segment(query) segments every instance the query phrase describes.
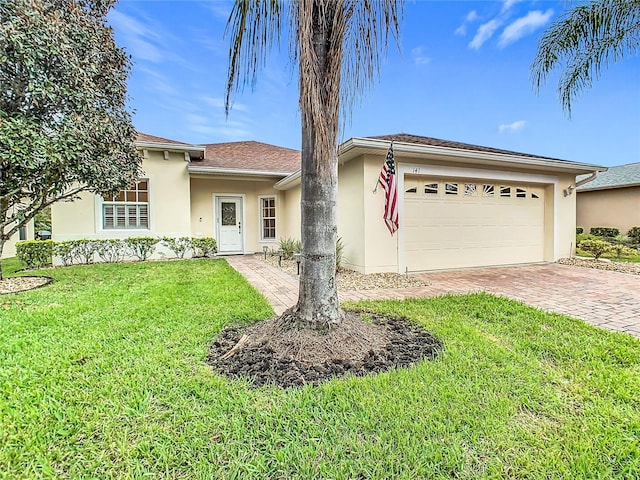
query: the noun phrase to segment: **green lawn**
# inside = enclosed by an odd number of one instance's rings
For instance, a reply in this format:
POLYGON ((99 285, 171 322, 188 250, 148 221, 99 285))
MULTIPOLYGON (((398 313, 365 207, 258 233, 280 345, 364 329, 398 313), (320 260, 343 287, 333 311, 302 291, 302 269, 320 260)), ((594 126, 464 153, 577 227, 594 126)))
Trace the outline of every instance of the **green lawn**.
POLYGON ((357 307, 385 314, 406 316, 438 336, 446 346, 438 360, 372 377, 338 379, 317 388, 252 390, 246 383, 218 377, 204 362, 208 344, 225 325, 262 319, 272 314, 267 302, 221 259, 69 267, 42 271, 56 280, 50 286, 25 293, 0 296, 0 478, 111 478, 282 479, 557 478, 636 478, 640 467, 640 341, 630 336, 599 330, 564 316, 549 314, 485 294, 423 300, 362 303, 357 307))

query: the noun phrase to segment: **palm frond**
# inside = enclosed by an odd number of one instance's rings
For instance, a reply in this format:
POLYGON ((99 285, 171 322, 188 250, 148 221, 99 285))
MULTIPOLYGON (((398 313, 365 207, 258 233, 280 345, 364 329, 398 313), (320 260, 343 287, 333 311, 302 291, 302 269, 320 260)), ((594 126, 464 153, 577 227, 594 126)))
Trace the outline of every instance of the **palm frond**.
POLYGON ((281 16, 282 8, 279 0, 237 0, 234 5, 225 30, 225 36, 229 35, 232 40, 229 53, 228 79, 225 100, 225 110, 228 115, 232 94, 244 87, 248 83, 255 84, 258 71, 265 63, 268 51, 275 42, 279 40, 281 31, 281 16))
POLYGON ((592 86, 594 80, 600 77, 603 67, 620 60, 627 55, 633 55, 640 51, 640 0, 596 0, 588 4, 577 6, 565 13, 545 31, 539 42, 538 50, 531 68, 532 80, 535 90, 539 91, 551 71, 558 67, 564 66, 558 85, 558 92, 563 107, 570 116, 572 100, 581 92, 592 86))

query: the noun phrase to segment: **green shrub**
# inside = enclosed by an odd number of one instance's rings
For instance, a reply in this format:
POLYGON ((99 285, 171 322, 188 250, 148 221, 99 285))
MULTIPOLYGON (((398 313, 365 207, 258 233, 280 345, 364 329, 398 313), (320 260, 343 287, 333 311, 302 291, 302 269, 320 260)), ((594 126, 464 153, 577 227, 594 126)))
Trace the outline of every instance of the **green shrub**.
POLYGON ((637 255, 638 251, 629 247, 623 243, 619 243, 611 245, 611 251, 614 255, 617 261, 623 256, 628 256, 637 255))
POLYGON ((53 254, 58 257, 59 257, 63 264, 63 265, 67 266, 72 264, 75 256, 75 241, 61 241, 59 242, 53 242, 53 254))
POLYGON ((602 239, 594 235, 588 234, 581 233, 583 234, 577 234, 576 237, 576 243, 579 247, 580 242, 584 240, 589 240, 602 239))
POLYGON ((190 247, 191 249, 191 239, 188 237, 162 237, 161 244, 171 250, 177 258, 184 258, 185 254, 190 247))
POLYGON ((578 227, 577 226, 576 231, 577 236, 578 234, 582 234, 584 233, 584 229, 582 227, 578 227))
POLYGON ((107 263, 116 263, 121 261, 125 254, 125 245, 123 240, 117 239, 102 239, 95 241, 96 245, 96 250, 101 260, 107 263))
POLYGON ((593 227, 590 229, 590 233, 595 236, 613 238, 620 234, 619 229, 610 227, 593 227))
POLYGON ((16 243, 16 256, 25 267, 29 269, 39 268, 48 265, 52 264, 53 242, 49 240, 42 241, 38 240, 28 240, 26 241, 20 241, 16 243))
POLYGON ((301 241, 296 239, 291 238, 287 238, 283 239, 281 238, 279 242, 279 248, 282 252, 284 259, 292 259, 295 253, 300 253, 302 248, 301 241))
POLYGON ((146 260, 154 253, 156 244, 161 240, 153 237, 131 237, 123 240, 125 246, 126 252, 131 255, 137 257, 141 262, 146 260))
POLYGON ((587 252, 591 253, 595 259, 599 259, 603 254, 611 252, 612 248, 610 243, 604 240, 600 239, 586 239, 581 241, 578 245, 578 247, 587 252))
POLYGON ((214 238, 208 237, 201 238, 191 238, 191 246, 194 251, 194 256, 201 257, 213 257, 217 252, 217 242, 214 238))
POLYGON ((89 264, 93 263, 95 255, 97 251, 98 246, 95 240, 83 239, 73 241, 74 249, 73 254, 74 258, 79 262, 77 263, 89 264))
POLYGON ((627 234, 630 239, 636 244, 640 244, 640 226, 634 226, 629 230, 627 234))

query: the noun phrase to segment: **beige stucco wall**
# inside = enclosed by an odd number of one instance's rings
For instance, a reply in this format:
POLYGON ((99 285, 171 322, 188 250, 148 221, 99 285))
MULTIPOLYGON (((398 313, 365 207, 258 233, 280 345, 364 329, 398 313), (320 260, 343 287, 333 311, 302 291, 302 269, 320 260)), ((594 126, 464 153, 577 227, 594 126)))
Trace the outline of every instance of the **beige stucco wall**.
MULTIPOLYGON (((16 243, 20 240, 19 236, 19 232, 16 232, 4 245, 1 259, 4 258, 14 257, 16 254, 16 243)), ((26 228, 26 236, 25 240, 33 240, 35 237, 34 221, 32 220, 27 223, 26 228)))
POLYGON ((281 227, 278 229, 280 237, 287 238, 301 239, 301 188, 299 184, 287 190, 278 192, 282 197, 284 201, 280 203, 282 215, 279 224, 281 227))
POLYGON ((163 151, 148 151, 148 157, 143 160, 142 166, 145 178, 149 179, 149 229, 138 230, 122 229, 103 229, 101 214, 102 198, 86 192, 82 193, 79 199, 72 202, 57 202, 52 207, 52 227, 54 240, 62 240, 86 238, 122 238, 138 236, 189 236, 191 231, 189 176, 183 153, 169 153, 169 158, 165 161, 163 151))
MULTIPOLYGON (((240 196, 243 200, 243 235, 244 253, 250 253, 261 252, 264 245, 271 249, 277 249, 280 238, 291 237, 299 239, 299 213, 297 218, 298 234, 295 233, 295 218, 289 218, 288 197, 293 197, 295 202, 295 191, 277 191, 273 187, 277 180, 262 181, 242 180, 232 177, 223 178, 202 176, 191 178, 191 222, 192 228, 191 235, 195 237, 209 236, 216 238, 216 225, 215 196, 240 196), (260 196, 276 196, 276 239, 272 241, 265 241, 260 239, 260 223, 259 200, 260 196)), ((299 211, 299 194, 297 207, 299 211)))
POLYGON ((337 215, 338 223, 338 235, 341 239, 344 247, 341 265, 342 267, 363 272, 365 271, 365 251, 363 247, 365 242, 364 231, 364 196, 363 181, 364 163, 361 157, 339 166, 338 199, 338 211, 337 215))
POLYGON ((640 226, 640 186, 624 188, 579 192, 577 196, 577 226, 583 228, 585 233, 589 233, 591 227, 609 227, 618 228, 621 234, 626 235, 630 228, 634 226, 640 226))

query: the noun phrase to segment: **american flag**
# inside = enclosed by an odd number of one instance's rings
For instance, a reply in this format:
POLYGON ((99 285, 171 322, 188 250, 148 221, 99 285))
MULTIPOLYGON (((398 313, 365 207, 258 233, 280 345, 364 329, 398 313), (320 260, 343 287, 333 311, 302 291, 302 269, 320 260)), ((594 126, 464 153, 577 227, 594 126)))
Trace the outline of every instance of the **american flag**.
POLYGON ((399 226, 398 217, 397 194, 397 187, 393 147, 393 143, 391 143, 384 163, 378 181, 385 191, 385 205, 383 218, 392 236, 397 231, 399 226))

